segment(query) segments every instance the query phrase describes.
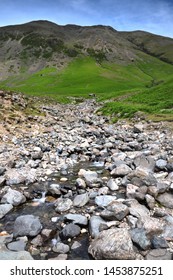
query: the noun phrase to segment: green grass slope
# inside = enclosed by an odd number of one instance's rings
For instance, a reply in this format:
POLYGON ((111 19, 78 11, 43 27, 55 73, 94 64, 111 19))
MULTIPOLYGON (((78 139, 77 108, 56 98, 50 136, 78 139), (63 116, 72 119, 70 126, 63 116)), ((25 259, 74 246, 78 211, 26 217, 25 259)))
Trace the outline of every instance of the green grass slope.
POLYGON ((78 97, 87 98, 90 93, 94 93, 99 101, 106 101, 102 111, 106 114, 118 114, 124 117, 131 117, 136 111, 143 111, 152 114, 173 114, 173 66, 158 59, 141 53, 141 59, 135 62, 125 66, 106 62, 98 63, 91 57, 82 57, 74 60, 65 68, 60 72, 55 68, 46 68, 34 74, 30 75, 23 73, 23 74, 11 77, 4 81, 0 82, 0 88, 13 90, 36 96, 48 96, 62 102, 67 102, 69 97, 78 97))

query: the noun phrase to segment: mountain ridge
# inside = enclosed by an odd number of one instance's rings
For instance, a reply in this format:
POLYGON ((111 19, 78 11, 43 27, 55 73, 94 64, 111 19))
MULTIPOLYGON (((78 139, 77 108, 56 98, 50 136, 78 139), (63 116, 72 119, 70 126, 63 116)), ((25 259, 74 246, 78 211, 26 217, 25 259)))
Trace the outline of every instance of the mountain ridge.
POLYGON ((0 27, 0 66, 1 72, 0 79, 3 80, 9 75, 13 74, 17 74, 26 66, 29 72, 36 72, 47 66, 51 66, 56 65, 57 69, 61 69, 73 59, 79 56, 91 56, 95 58, 97 62, 101 62, 103 60, 120 64, 128 64, 141 59, 143 53, 157 57, 165 62, 173 64, 173 56, 172 52, 173 44, 173 39, 157 35, 143 31, 125 32, 118 31, 110 26, 99 25, 89 26, 82 26, 71 24, 61 25, 45 20, 40 20, 22 24, 0 27))

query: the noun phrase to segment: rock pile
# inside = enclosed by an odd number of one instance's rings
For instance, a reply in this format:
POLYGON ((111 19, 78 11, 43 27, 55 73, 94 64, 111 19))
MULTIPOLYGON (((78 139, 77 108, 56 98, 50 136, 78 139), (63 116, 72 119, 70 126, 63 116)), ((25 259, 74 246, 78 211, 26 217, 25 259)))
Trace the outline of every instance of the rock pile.
MULTIPOLYGON (((40 116, 28 116, 21 110, 21 118, 15 117, 12 123, 7 121, 1 116, 1 123, 4 127, 0 136, 0 217, 1 221, 0 244, 0 259, 40 259, 69 259, 73 252, 82 252, 81 258, 108 259, 173 259, 173 133, 163 125, 142 121, 137 123, 121 121, 115 124, 110 124, 108 118, 96 114, 97 106, 95 100, 88 100, 82 103, 65 105, 56 104, 39 107, 40 116), (33 198, 37 202, 50 204, 53 208, 48 227, 44 223, 41 215, 30 214, 20 215, 14 219, 12 229, 7 231, 7 220, 9 213, 32 202, 33 198), (83 249, 83 236, 87 237, 88 242, 83 249), (44 194, 40 201, 34 198, 40 193, 44 194), (94 170, 90 167, 95 164, 94 170)), ((26 109, 28 102, 22 95, 1 94, 2 103, 14 104, 26 109)))

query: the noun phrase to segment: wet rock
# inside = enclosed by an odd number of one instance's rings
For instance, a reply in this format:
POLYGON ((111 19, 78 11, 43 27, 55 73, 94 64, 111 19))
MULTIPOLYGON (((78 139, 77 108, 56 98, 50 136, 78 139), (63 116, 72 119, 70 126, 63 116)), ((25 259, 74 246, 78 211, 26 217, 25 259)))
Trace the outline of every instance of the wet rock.
POLYGON ((61 242, 59 242, 51 249, 55 252, 61 254, 65 254, 69 252, 70 251, 70 247, 68 245, 61 242))
POLYGON ((146 256, 145 259, 148 260, 172 260, 172 253, 168 251, 165 249, 155 249, 151 250, 146 256))
POLYGON ((157 196, 156 200, 162 205, 168 208, 169 208, 173 209, 173 194, 171 193, 162 193, 164 194, 159 194, 161 195, 157 196))
POLYGON ((53 195, 61 195, 60 185, 58 184, 51 184, 48 189, 49 192, 53 195))
POLYGON ((77 207, 81 207, 87 204, 89 200, 89 198, 88 193, 84 193, 84 194, 77 195, 74 199, 73 201, 73 205, 77 207))
POLYGON ((116 196, 106 195, 102 195, 100 196, 96 196, 95 201, 95 203, 99 206, 104 208, 104 207, 108 206, 109 203, 115 200, 116 200, 116 196))
POLYGON ((6 194, 2 197, 1 202, 4 203, 8 203, 14 205, 12 206, 17 206, 24 203, 26 201, 26 197, 21 193, 18 191, 14 190, 10 188, 9 188, 6 194))
POLYGON ((68 214, 64 216, 65 221, 66 220, 73 221, 74 224, 83 225, 84 225, 84 226, 88 224, 88 220, 87 217, 83 216, 85 215, 77 214, 68 214))
POLYGON ((62 240, 75 237, 79 235, 80 234, 80 230, 81 230, 79 226, 71 223, 67 225, 62 229, 62 231, 60 233, 60 237, 62 240))
POLYGON ((99 234, 91 243, 89 247, 88 251, 94 258, 99 260, 103 259, 112 260, 128 260, 135 259, 136 257, 133 247, 132 241, 129 233, 127 229, 125 228, 120 228, 122 229, 117 228, 113 228, 100 232, 99 234))
POLYGON ((67 198, 61 198, 63 197, 59 198, 58 198, 55 203, 55 211, 59 213, 67 211, 72 207, 73 203, 71 199, 67 198))
POLYGON ((10 204, 4 204, 0 205, 0 220, 2 218, 9 212, 13 209, 13 206, 10 204))
POLYGON ((41 231, 42 227, 41 223, 40 222, 39 218, 33 215, 25 215, 17 217, 17 218, 14 223, 14 226, 13 233, 15 237, 20 236, 36 236, 41 231))
POLYGON ((150 240, 147 236, 147 234, 145 230, 146 229, 140 228, 135 228, 131 230, 130 233, 132 241, 143 250, 146 250, 150 248, 151 244, 150 240))

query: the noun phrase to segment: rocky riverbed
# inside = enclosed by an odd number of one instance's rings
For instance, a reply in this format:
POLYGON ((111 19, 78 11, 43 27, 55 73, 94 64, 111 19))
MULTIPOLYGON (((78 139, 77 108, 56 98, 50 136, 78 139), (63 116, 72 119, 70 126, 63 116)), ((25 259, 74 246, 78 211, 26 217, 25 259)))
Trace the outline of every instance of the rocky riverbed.
POLYGON ((108 118, 97 113, 99 107, 95 100, 87 100, 81 103, 64 105, 60 104, 41 104, 38 99, 33 100, 20 94, 0 91, 1 120, 0 127, 0 259, 118 259, 128 260, 173 259, 173 132, 162 123, 154 123, 137 118, 133 122, 120 121, 115 124, 111 124, 108 118), (36 105, 32 109, 33 101, 36 105))

